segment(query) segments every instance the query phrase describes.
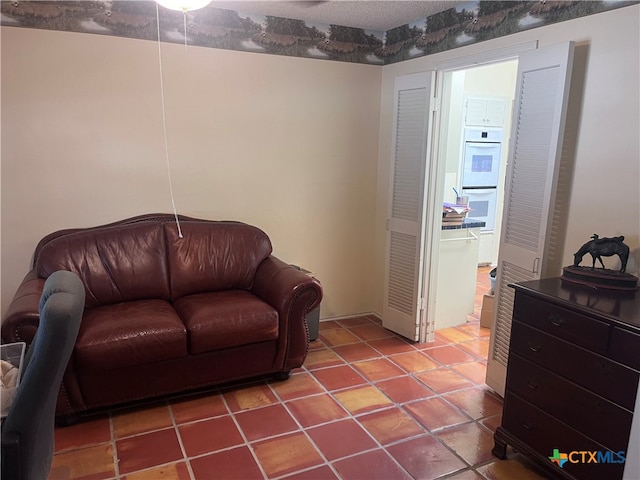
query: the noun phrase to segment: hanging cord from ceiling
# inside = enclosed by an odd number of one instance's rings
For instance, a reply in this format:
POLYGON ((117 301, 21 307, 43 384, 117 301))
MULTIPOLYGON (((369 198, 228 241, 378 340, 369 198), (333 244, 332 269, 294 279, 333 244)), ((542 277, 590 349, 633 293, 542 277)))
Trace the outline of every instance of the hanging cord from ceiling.
MULTIPOLYGON (((161 103, 162 116, 163 134, 165 151, 165 155, 168 177, 169 188, 172 206, 178 232, 179 238, 183 238, 183 236, 177 212, 174 195, 172 181, 168 141, 165 101, 165 96, 163 78, 163 70, 161 46, 160 28, 159 7, 157 3, 156 4, 157 37, 159 68, 161 103)), ((184 14, 185 20, 185 49, 187 45, 186 32, 186 13, 184 14)))

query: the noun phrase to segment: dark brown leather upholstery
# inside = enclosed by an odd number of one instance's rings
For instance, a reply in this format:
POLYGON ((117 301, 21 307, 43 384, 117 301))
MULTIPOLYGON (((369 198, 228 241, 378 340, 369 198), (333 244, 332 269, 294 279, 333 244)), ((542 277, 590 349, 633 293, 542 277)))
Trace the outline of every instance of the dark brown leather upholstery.
POLYGON ((176 300, 175 305, 176 310, 185 323, 189 337, 189 351, 194 354, 201 353, 221 348, 225 348, 264 341, 272 341, 278 339, 278 312, 270 305, 249 292, 241 290, 229 290, 191 295, 176 300))
POLYGON ((319 304, 323 292, 316 280, 273 256, 269 237, 258 228, 238 222, 220 222, 180 217, 181 239, 172 215, 155 214, 140 216, 103 226, 54 232, 42 239, 36 248, 33 267, 19 287, 2 323, 2 337, 5 342, 23 341, 30 343, 38 327, 38 303, 46 277, 58 270, 70 270, 80 275, 86 290, 85 310, 76 343, 63 380, 56 415, 63 416, 131 401, 267 374, 285 374, 302 365, 307 353, 308 335, 305 318, 307 313, 319 304))
POLYGON ((61 236, 45 244, 37 254, 35 269, 39 278, 46 278, 56 270, 67 270, 75 272, 81 276, 86 290, 86 306, 91 307, 152 298, 169 300, 171 296, 169 285, 169 273, 166 259, 167 253, 163 224, 153 223, 133 224, 83 230, 61 236))

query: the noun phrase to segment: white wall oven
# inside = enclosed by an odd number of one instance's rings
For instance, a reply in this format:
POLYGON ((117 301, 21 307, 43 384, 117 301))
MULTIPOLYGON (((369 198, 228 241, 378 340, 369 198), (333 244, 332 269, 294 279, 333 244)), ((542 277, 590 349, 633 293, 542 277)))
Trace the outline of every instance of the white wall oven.
POLYGON ((503 133, 501 129, 485 129, 465 128, 464 156, 462 178, 462 187, 494 187, 498 186, 503 133))
POLYGON ((495 188, 462 188, 462 196, 469 196, 469 205, 470 211, 469 216, 475 219, 485 222, 485 227, 482 227, 481 231, 493 231, 495 227, 496 201, 497 199, 497 189, 495 188))
POLYGON ((465 128, 463 156, 461 179, 462 195, 469 196, 470 217, 485 221, 486 225, 481 229, 485 232, 490 232, 494 230, 496 209, 497 189, 500 179, 500 162, 502 149, 503 133, 502 128, 465 128))

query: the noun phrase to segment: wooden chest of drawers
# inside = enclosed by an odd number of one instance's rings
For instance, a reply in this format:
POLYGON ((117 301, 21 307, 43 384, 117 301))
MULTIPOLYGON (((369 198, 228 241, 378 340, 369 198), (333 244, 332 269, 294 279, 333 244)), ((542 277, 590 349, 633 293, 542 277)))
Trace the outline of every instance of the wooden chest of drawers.
POLYGON ((618 292, 575 285, 554 278, 520 283, 513 286, 516 290, 512 323, 502 424, 496 431, 493 453, 500 458, 505 458, 507 445, 532 458, 553 477, 565 479, 622 479, 640 376, 640 292, 618 292))

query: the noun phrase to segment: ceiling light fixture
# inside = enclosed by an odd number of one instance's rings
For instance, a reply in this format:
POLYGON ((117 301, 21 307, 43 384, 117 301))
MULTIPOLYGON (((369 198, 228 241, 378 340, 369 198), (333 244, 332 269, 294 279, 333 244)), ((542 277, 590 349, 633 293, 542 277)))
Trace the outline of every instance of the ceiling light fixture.
POLYGON ((157 0, 157 3, 166 8, 183 12, 192 11, 200 9, 208 5, 213 0, 157 0))

